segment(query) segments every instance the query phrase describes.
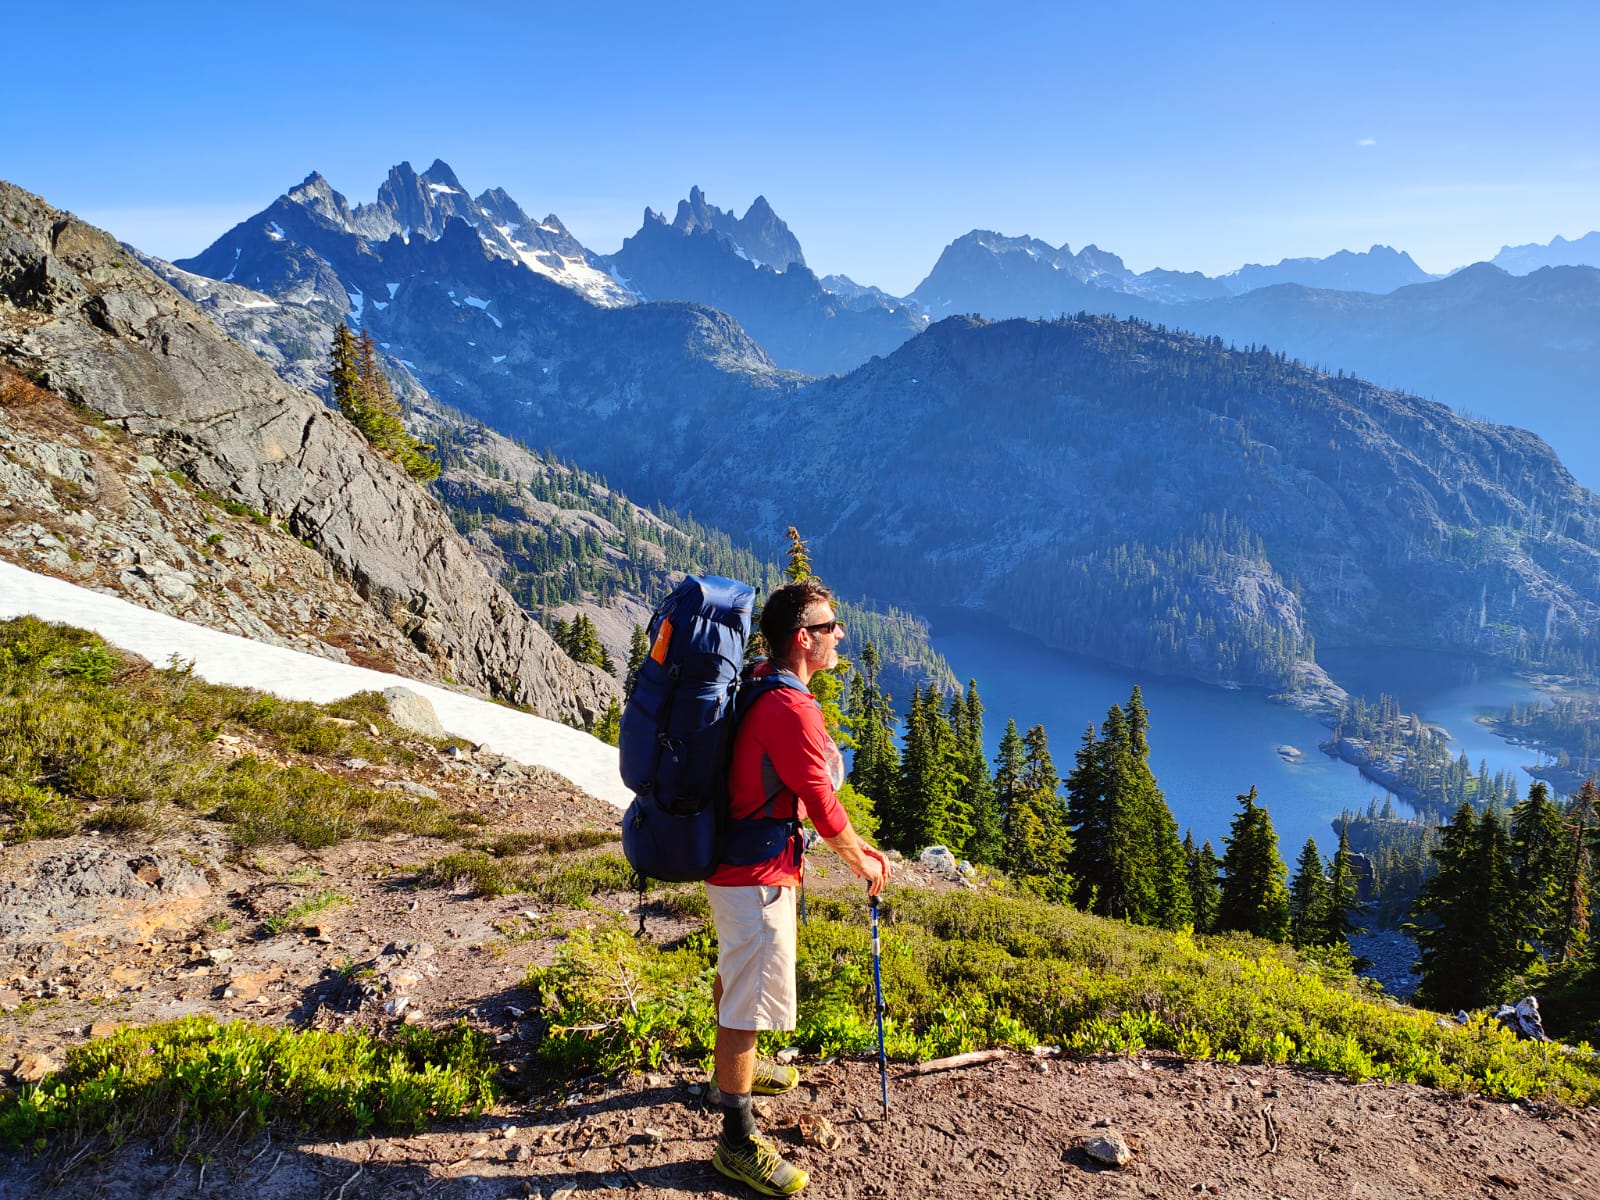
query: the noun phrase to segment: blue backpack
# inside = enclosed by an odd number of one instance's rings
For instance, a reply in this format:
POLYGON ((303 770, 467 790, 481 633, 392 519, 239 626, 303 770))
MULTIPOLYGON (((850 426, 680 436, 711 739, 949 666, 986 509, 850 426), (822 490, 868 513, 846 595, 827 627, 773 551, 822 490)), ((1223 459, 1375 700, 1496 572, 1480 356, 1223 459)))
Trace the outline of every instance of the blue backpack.
POLYGON ((622 818, 622 844, 626 859, 640 876, 676 883, 707 879, 720 864, 754 865, 801 846, 799 820, 772 817, 771 799, 763 816, 735 821, 728 819, 727 774, 737 720, 763 695, 782 686, 807 691, 797 678, 780 671, 751 681, 742 667, 756 591, 747 584, 714 576, 686 577, 656 610, 647 631, 650 648, 633 681, 620 721, 619 760, 622 781, 636 795, 622 818))

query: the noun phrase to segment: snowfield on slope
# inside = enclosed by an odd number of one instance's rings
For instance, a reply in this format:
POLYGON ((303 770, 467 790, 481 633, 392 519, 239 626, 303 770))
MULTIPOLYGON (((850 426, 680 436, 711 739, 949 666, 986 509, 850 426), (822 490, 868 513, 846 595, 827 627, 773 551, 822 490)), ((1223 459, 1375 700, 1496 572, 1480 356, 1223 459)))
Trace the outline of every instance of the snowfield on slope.
POLYGON ((358 692, 404 686, 430 701, 446 731, 523 763, 545 767, 564 776, 586 792, 623 809, 632 797, 619 778, 616 750, 584 732, 545 719, 419 681, 325 659, 205 628, 0 561, 0 620, 31 614, 46 620, 92 630, 113 644, 163 666, 175 655, 194 664, 195 673, 210 682, 256 688, 284 698, 326 703, 358 692))

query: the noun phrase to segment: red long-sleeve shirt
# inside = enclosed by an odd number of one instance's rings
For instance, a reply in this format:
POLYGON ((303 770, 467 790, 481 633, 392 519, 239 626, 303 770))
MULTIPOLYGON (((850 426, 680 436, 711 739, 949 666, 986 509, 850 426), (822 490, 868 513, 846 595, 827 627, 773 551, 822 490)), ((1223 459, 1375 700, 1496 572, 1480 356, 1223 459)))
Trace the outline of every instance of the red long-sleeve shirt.
MULTIPOLYGON (((763 815, 769 793, 777 792, 771 816, 782 818, 798 816, 809 819, 824 839, 836 836, 849 827, 849 820, 837 798, 835 779, 842 779, 842 760, 839 750, 827 733, 821 710, 810 693, 782 686, 761 697, 745 715, 736 732, 729 779, 731 816, 736 819, 763 815)), ((800 873, 788 854, 753 866, 720 865, 707 882, 719 886, 768 885, 795 886, 800 873)))

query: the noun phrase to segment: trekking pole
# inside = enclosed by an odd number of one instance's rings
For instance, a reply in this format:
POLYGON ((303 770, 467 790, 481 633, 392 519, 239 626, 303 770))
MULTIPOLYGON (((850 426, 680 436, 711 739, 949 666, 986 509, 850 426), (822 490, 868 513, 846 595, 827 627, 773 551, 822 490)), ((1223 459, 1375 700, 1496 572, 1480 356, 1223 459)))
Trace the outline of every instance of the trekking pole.
POLYGON ((885 1009, 881 979, 881 957, 879 927, 879 898, 873 894, 869 899, 873 961, 877 1014, 878 1050, 883 1118, 888 1118, 887 1075, 885 1044, 885 1009))

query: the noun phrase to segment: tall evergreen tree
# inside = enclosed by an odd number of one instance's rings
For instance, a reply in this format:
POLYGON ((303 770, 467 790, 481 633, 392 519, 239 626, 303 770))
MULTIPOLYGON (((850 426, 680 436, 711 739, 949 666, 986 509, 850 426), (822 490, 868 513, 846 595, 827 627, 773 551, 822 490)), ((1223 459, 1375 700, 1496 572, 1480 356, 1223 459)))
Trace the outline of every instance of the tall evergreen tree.
POLYGON ((1561 883, 1561 913, 1557 937, 1552 940, 1552 948, 1558 961, 1565 963, 1580 959, 1588 947, 1592 866, 1590 834, 1600 813, 1600 787, 1591 775, 1571 799, 1566 818, 1566 846, 1561 883))
POLYGON ((1266 808, 1256 804, 1258 792, 1254 786, 1236 797, 1241 807, 1233 819, 1223 858, 1219 928, 1241 930, 1269 940, 1284 940, 1288 922, 1287 871, 1278 848, 1278 840, 1266 808))
POLYGON ((1477 817, 1468 802, 1462 802, 1434 852, 1439 871, 1427 882, 1412 909, 1414 921, 1406 928, 1419 943, 1421 980, 1417 995, 1424 1004, 1452 1009, 1476 1007, 1505 999, 1513 977, 1529 963, 1533 953, 1520 938, 1520 918, 1515 907, 1516 883, 1509 852, 1509 838, 1494 808, 1477 817))
POLYGON ((1527 935, 1547 952, 1552 941, 1560 939, 1562 931, 1564 863, 1567 838, 1562 827, 1561 815, 1551 801, 1546 783, 1536 780, 1530 787, 1527 796, 1511 810, 1510 855, 1517 899, 1527 935))
POLYGON ((1016 790, 1010 800, 1002 862, 1011 879, 1034 893, 1053 900, 1066 900, 1070 895, 1070 835, 1060 794, 1060 780, 1049 751, 1047 733, 1042 725, 1035 725, 1021 740, 1021 764, 1016 790))
POLYGON ((1289 891, 1289 940, 1297 947, 1319 944, 1326 929, 1326 910, 1329 904, 1330 891, 1322 857, 1314 838, 1308 837, 1299 858, 1289 891))
MULTIPOLYGON (((951 817, 957 803, 954 764, 954 735, 945 722, 937 690, 933 686, 915 688, 906 720, 898 784, 890 810, 879 809, 880 831, 885 841, 912 855, 931 844, 949 844, 951 817)), ((960 842, 949 848, 959 854, 960 842)))
POLYGON ((1171 813, 1149 767, 1148 718, 1139 687, 1135 687, 1125 708, 1113 705, 1097 739, 1092 729, 1085 735, 1067 785, 1067 812, 1074 840, 1071 865, 1077 903, 1096 912, 1140 923, 1180 927, 1194 919, 1187 860, 1171 813))
POLYGON ((1360 909, 1354 859, 1349 843, 1348 822, 1341 822, 1338 846, 1329 868, 1327 904, 1324 913, 1324 924, 1319 941, 1328 945, 1347 944, 1348 935, 1356 929, 1355 918, 1360 909))
POLYGON ((950 711, 956 742, 957 771, 964 779, 960 792, 961 807, 971 830, 964 852, 975 863, 998 864, 1002 843, 1000 814, 988 768, 984 746, 983 706, 975 680, 969 680, 965 694, 952 697, 950 711))
POLYGON ((1187 864, 1187 878, 1191 899, 1194 931, 1198 933, 1209 933, 1215 930, 1220 908, 1221 893, 1219 880, 1220 862, 1208 840, 1196 849, 1191 832, 1186 834, 1183 845, 1187 864))
POLYGON ((361 388, 361 382, 356 341, 348 326, 341 322, 335 328, 330 350, 330 381, 334 403, 347 420, 355 423, 361 388))
POLYGON ((856 742, 849 782, 870 800, 881 817, 894 809, 901 762, 893 731, 898 719, 889 698, 881 689, 878 682, 880 659, 874 644, 869 640, 862 653, 862 670, 852 675, 849 715, 856 742))
POLYGON ((1066 782, 1068 823, 1074 833, 1071 866, 1074 881, 1074 902, 1083 909, 1099 913, 1106 912, 1102 898, 1109 895, 1111 886, 1111 815, 1108 801, 1102 751, 1094 724, 1090 723, 1083 734, 1066 782))
POLYGON ((424 482, 438 477, 441 465, 432 455, 436 448, 409 434, 400 418, 400 406, 377 358, 376 347, 365 329, 358 341, 342 323, 335 331, 330 352, 330 376, 333 400, 341 412, 377 450, 394 460, 413 477, 424 482))
POLYGON ((631 632, 628 662, 628 678, 632 678, 641 666, 649 650, 649 644, 645 627, 641 625, 635 624, 631 632))
MULTIPOLYGON (((1000 810, 1002 847, 1010 844, 1015 817, 1020 810, 1023 793, 1024 745, 1014 719, 1008 719, 1006 729, 1002 736, 995 759, 992 785, 996 804, 1000 810)), ((1002 849, 1002 864, 1006 852, 1002 849)))

